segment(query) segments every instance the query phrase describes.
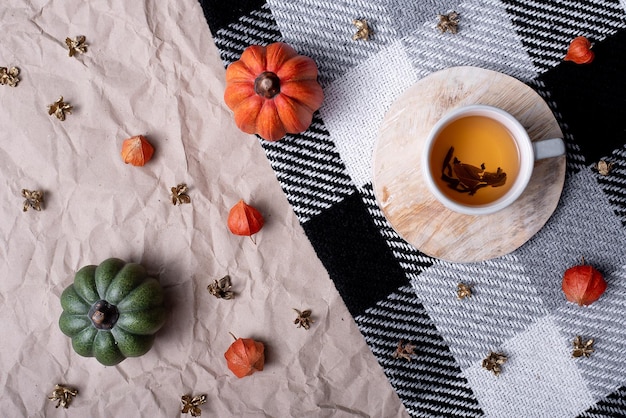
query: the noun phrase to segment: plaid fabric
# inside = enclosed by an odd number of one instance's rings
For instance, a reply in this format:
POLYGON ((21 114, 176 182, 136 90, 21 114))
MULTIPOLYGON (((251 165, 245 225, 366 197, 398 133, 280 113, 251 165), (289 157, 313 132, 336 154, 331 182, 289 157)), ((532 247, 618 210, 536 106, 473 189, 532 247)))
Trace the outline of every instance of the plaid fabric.
POLYGON ((455 4, 432 0, 200 0, 225 66, 236 60, 247 45, 285 41, 317 62, 326 99, 309 130, 276 143, 260 141, 283 189, 312 244, 391 383, 411 416, 584 417, 626 416, 626 188, 626 82, 626 2, 603 0, 564 0, 553 2, 518 0, 468 0, 455 4), (565 134, 568 161, 566 183, 558 208, 543 229, 522 247, 508 255, 481 263, 455 264, 427 257, 401 239, 385 220, 373 197, 370 159, 379 126, 389 105, 413 83, 434 71, 458 65, 470 65, 503 72, 531 86, 548 102, 565 134), (588 308, 566 303, 559 286, 563 272, 583 257, 604 273, 609 285, 601 300, 588 308), (571 39, 581 35, 589 37, 597 57, 591 66, 562 61, 571 39), (491 351, 503 351, 510 357, 498 378, 481 367, 481 360, 491 351), (437 15, 453 10, 461 14, 461 23, 457 35, 437 31, 437 15), (571 343, 576 335, 595 339, 595 352, 588 358, 573 358, 571 343), (375 32, 370 41, 352 41, 354 18, 366 18, 375 32), (391 357, 400 339, 419 346, 412 362, 391 357), (473 283, 476 294, 460 302, 455 294, 457 282, 473 283), (601 158, 615 163, 609 176, 600 176, 592 167, 601 158))

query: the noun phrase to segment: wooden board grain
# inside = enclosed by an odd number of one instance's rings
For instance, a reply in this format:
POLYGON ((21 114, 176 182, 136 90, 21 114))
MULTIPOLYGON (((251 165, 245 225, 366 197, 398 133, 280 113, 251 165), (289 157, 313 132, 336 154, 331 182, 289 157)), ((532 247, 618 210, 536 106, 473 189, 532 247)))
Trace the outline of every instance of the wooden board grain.
POLYGON ((562 132, 549 107, 534 90, 512 77, 493 71, 472 67, 454 67, 431 74, 418 82, 392 104, 381 125, 373 155, 373 187, 377 202, 386 218, 402 238, 426 255, 453 262, 477 262, 508 254, 522 245, 543 227, 557 206, 563 187, 565 176, 565 155, 536 162, 529 186, 518 200, 506 209, 490 215, 474 216, 459 214, 446 208, 433 197, 422 179, 420 157, 425 139, 435 122, 448 111, 463 105, 484 104, 502 108, 517 118, 526 129, 532 141, 558 137, 562 138, 562 132))

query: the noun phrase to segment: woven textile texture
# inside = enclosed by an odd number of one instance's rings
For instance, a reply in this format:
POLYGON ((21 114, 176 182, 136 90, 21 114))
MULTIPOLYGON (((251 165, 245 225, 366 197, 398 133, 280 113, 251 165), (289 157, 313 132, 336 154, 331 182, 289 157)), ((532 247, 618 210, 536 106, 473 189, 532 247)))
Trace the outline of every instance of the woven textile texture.
POLYGON ((375 356, 411 416, 506 417, 626 417, 626 117, 626 59, 626 2, 615 0, 563 0, 555 2, 508 0, 469 0, 459 3, 428 0, 200 0, 225 66, 238 59, 247 45, 284 41, 317 62, 326 99, 306 132, 273 143, 260 141, 290 204, 375 356), (435 71, 464 64, 502 72, 531 86, 546 100, 563 130, 567 147, 567 172, 564 190, 557 209, 544 228, 520 248, 505 256, 479 263, 457 264, 434 259, 417 251, 395 233, 376 204, 371 181, 371 155, 379 126, 389 106, 412 84, 435 71), (562 273, 583 257, 605 274, 609 287, 599 303, 582 308, 565 301, 560 288, 562 273), (597 58, 588 66, 562 61, 570 41, 578 35, 590 38, 597 58), (509 359, 498 377, 482 368, 480 363, 490 351, 504 351, 509 359), (437 31, 437 15, 454 10, 462 16, 457 34, 437 31), (595 352, 588 358, 572 358, 572 341, 576 335, 595 339, 595 352), (375 32, 369 41, 351 39, 356 30, 351 21, 366 18, 375 32), (413 361, 392 357, 399 340, 418 346, 413 361), (455 295, 458 282, 471 283, 477 290, 470 300, 459 301, 455 295), (602 158, 615 164, 608 176, 601 176, 593 167, 602 158))

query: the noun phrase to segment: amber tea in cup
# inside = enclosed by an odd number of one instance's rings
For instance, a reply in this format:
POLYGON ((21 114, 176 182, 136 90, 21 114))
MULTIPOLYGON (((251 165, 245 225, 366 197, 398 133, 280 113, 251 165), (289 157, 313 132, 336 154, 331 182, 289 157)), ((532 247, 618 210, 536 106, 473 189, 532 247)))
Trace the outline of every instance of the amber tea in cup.
POLYGON ((523 192, 531 178, 535 159, 564 155, 565 149, 562 139, 558 138, 532 143, 523 127, 514 117, 501 109, 485 105, 472 105, 455 109, 446 115, 436 123, 426 141, 422 162, 422 171, 429 189, 440 202, 450 209, 464 214, 477 215, 494 213, 513 203, 523 192))
POLYGON ((466 205, 484 205, 495 201, 503 196, 511 189, 520 168, 520 160, 518 147, 510 131, 498 121, 484 116, 466 116, 455 120, 443 128, 434 140, 430 157, 430 168, 438 188, 449 198, 466 205))

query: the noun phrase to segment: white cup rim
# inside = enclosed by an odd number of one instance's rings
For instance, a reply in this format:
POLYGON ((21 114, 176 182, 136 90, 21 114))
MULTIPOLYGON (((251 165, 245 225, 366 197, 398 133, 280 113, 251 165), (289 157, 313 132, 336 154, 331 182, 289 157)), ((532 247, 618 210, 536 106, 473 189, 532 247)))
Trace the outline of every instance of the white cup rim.
POLYGON ((526 188, 531 178, 535 159, 532 143, 525 129, 517 119, 503 109, 489 105, 475 104, 458 107, 450 111, 437 121, 427 137, 421 158, 422 174, 429 190, 439 202, 449 209, 455 212, 468 215, 485 215, 497 212, 509 206, 519 198, 526 188), (485 116, 502 123, 511 133, 517 145, 520 159, 520 168, 514 183, 508 192, 495 201, 480 205, 465 205, 451 199, 444 194, 435 183, 429 166, 430 162, 430 156, 433 146, 434 140, 444 128, 454 121, 467 116, 485 116))

